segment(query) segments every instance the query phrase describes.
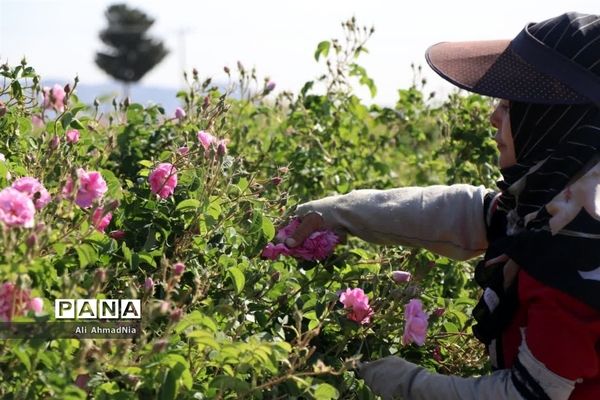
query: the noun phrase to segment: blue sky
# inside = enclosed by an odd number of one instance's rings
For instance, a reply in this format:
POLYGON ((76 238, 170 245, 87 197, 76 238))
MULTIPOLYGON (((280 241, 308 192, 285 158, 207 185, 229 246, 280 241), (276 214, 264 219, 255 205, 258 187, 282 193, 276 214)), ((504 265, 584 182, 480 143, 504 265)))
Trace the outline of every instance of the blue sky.
MULTIPOLYGON (((427 0, 394 1, 316 0, 290 1, 279 0, 193 1, 177 0, 131 1, 126 3, 140 8, 156 19, 152 34, 163 39, 171 52, 167 59, 143 79, 142 84, 173 88, 181 86, 181 69, 196 67, 202 77, 212 76, 224 80, 223 65, 234 66, 239 59, 246 67, 256 66, 259 76, 269 75, 279 88, 298 92, 304 82, 317 76, 325 69, 314 61, 313 54, 318 41, 341 36, 340 22, 354 15, 359 23, 376 27, 376 32, 368 45, 369 53, 363 57, 361 62, 378 86, 377 103, 394 103, 397 89, 409 86, 412 78, 410 63, 423 64, 432 90, 448 90, 448 86, 427 69, 423 56, 427 46, 441 41, 513 38, 527 22, 544 20, 567 11, 600 13, 600 2, 596 0, 570 0, 566 10, 564 0, 531 1, 515 0, 494 1, 472 0, 439 1, 427 0)), ((104 9, 115 1, 91 0, 0 0, 0 61, 17 64, 24 55, 43 77, 67 80, 77 74, 82 82, 93 84, 106 82, 110 79, 93 63, 94 53, 102 47, 97 32, 105 26, 104 9)), ((369 98, 367 90, 359 90, 360 97, 369 98)))

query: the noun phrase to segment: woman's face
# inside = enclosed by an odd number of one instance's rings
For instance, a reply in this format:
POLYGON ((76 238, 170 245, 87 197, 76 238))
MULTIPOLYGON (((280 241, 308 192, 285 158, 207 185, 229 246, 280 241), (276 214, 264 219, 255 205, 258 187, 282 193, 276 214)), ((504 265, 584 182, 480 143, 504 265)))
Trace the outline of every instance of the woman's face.
POLYGON ((501 99, 490 117, 490 122, 497 130, 494 138, 496 142, 500 153, 499 158, 499 168, 506 168, 516 164, 516 158, 510 122, 509 111, 509 100, 501 99))

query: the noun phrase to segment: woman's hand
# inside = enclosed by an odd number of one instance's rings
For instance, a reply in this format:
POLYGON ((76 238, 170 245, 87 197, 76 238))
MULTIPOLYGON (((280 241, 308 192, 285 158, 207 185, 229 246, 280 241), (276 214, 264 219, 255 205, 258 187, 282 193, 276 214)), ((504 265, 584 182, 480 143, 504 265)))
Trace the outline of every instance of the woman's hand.
POLYGON ((505 254, 501 255, 487 261, 484 265, 486 267, 499 263, 504 262, 503 271, 504 282, 503 286, 506 291, 516 277, 520 268, 520 266, 511 259, 505 254))
POLYGON ((291 248, 293 248, 303 243, 306 238, 311 234, 316 231, 321 230, 325 228, 323 219, 321 215, 315 212, 311 212, 300 218, 301 222, 292 235, 285 240, 285 245, 291 248))

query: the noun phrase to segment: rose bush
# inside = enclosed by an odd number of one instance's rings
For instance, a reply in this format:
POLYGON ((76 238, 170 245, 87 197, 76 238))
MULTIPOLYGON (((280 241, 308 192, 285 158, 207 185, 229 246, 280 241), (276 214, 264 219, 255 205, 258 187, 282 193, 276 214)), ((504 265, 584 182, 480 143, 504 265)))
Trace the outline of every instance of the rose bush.
POLYGON ((397 353, 410 360, 444 372, 471 374, 487 370, 482 348, 470 336, 470 311, 477 293, 469 263, 451 261, 420 250, 373 246, 353 238, 340 245, 330 236, 312 236, 306 257, 273 257, 288 250, 277 243, 275 226, 289 223, 295 204, 358 187, 388 188, 398 186, 461 182, 492 185, 498 173, 493 167, 495 154, 485 117, 491 106, 480 97, 454 94, 444 100, 429 99, 423 82, 399 91, 398 103, 390 107, 364 105, 353 93, 349 79, 356 79, 373 94, 377 87, 357 61, 372 31, 350 20, 343 23, 348 42, 330 40, 319 43, 315 56, 326 68, 321 78, 306 83, 297 94, 275 91, 275 84, 267 77, 261 84, 254 69, 225 67, 230 86, 220 89, 194 71, 186 77, 188 88, 177 94, 182 103, 174 118, 157 105, 144 107, 127 99, 113 102, 112 113, 99 112, 99 105, 83 105, 77 98, 77 82, 42 88, 38 74, 26 63, 1 66, 0 167, 0 318, 17 322, 54 320, 54 298, 136 298, 142 300, 142 333, 137 339, 0 339, 0 397, 15 399, 53 398, 70 399, 103 399, 374 398, 351 370, 356 360, 370 360, 397 353), (419 299, 428 318, 428 330, 423 330, 423 315, 404 310, 413 299, 419 299), (402 342, 406 331, 422 347, 402 342))

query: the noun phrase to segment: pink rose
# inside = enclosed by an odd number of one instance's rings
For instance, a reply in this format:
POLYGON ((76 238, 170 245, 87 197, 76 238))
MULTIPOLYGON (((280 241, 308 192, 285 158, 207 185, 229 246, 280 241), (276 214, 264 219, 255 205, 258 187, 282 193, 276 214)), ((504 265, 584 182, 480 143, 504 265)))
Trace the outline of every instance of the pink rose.
POLYGON ((174 190, 177 185, 177 170, 171 163, 161 163, 153 170, 148 179, 150 184, 152 193, 158 194, 163 199, 168 197, 173 194, 174 190))
POLYGON ((125 238, 126 234, 123 230, 113 230, 115 231, 111 231, 109 234, 110 237, 116 240, 122 240, 125 238))
POLYGON ((24 177, 18 179, 12 184, 12 188, 13 188, 26 195, 34 202, 35 208, 39 210, 43 208, 50 202, 51 198, 48 192, 42 184, 36 179, 32 177, 24 177))
POLYGON ((218 140, 216 137, 205 131, 200 131, 197 133, 197 137, 201 144, 207 152, 210 149, 211 145, 217 142, 218 140))
POLYGON ((0 321, 7 322, 11 321, 14 315, 15 316, 25 315, 30 310, 38 313, 42 311, 43 305, 42 299, 38 298, 30 299, 30 292, 27 290, 21 289, 11 282, 6 282, 0 285, 0 321))
POLYGON ((80 138, 80 134, 78 130, 76 129, 71 129, 66 132, 66 139, 68 143, 73 143, 73 144, 78 142, 80 138))
POLYGON ((182 275, 185 270, 185 264, 181 262, 179 262, 173 265, 173 272, 175 276, 179 276, 182 275))
POLYGON ((29 303, 29 309, 33 311, 37 314, 37 313, 41 313, 43 309, 43 299, 39 298, 40 297, 36 297, 32 299, 31 299, 29 303))
POLYGON ((101 232, 104 232, 106 228, 109 224, 112 218, 112 213, 108 212, 109 213, 104 214, 104 210, 101 208, 96 208, 92 215, 92 223, 97 230, 101 232))
POLYGON ((349 310, 347 317, 352 320, 361 324, 368 324, 370 321, 374 313, 372 309, 369 305, 369 300, 362 289, 358 288, 352 289, 349 288, 340 294, 340 302, 344 304, 344 308, 349 310))
POLYGON ((151 293, 154 287, 154 282, 152 278, 151 277, 147 277, 145 280, 144 285, 144 290, 149 293, 151 293))
POLYGON ((417 299, 411 299, 405 307, 404 313, 405 317, 405 329, 402 338, 402 343, 406 345, 411 343, 415 343, 421 347, 424 343, 428 325, 428 315, 423 310, 421 301, 417 299))
POLYGON ((175 110, 175 117, 180 120, 182 120, 186 117, 186 113, 185 112, 182 108, 178 107, 175 110))
POLYGON ((99 201, 104 195, 108 189, 106 183, 99 172, 93 171, 88 172, 80 168, 77 171, 79 182, 79 188, 75 200, 76 204, 83 208, 87 208, 91 206, 94 201, 99 201))
POLYGON ((445 312, 445 308, 436 308, 432 313, 433 316, 438 318, 442 316, 445 312))
POLYGON ((44 126, 44 122, 42 118, 41 117, 37 115, 33 115, 31 118, 32 123, 35 128, 41 128, 44 126))
POLYGON ((409 282, 411 279, 411 273, 406 271, 397 270, 392 272, 392 279, 397 283, 402 283, 409 282))
POLYGON ((281 254, 288 255, 290 250, 285 244, 281 243, 276 244, 268 243, 261 253, 261 257, 271 260, 276 260, 281 254))
POLYGON ((439 345, 435 347, 432 352, 432 357, 435 361, 440 362, 442 361, 442 358, 440 346, 439 345))
POLYGON ((229 140, 227 139, 222 139, 218 141, 217 146, 217 154, 220 156, 227 154, 227 145, 229 142, 229 140))
POLYGON ((178 153, 183 156, 185 156, 189 154, 189 147, 185 146, 183 146, 178 149, 178 153))
POLYGON ((66 94, 63 87, 56 83, 52 88, 44 87, 42 91, 44 96, 43 105, 44 109, 53 108, 59 112, 64 112, 64 99, 66 94))
POLYGON ((290 223, 279 230, 278 231, 276 235, 276 240, 280 242, 283 242, 289 237, 293 234, 300 224, 300 219, 298 218, 294 218, 290 223))
POLYGON ((290 254, 295 257, 307 260, 322 260, 328 257, 332 253, 334 248, 339 241, 339 240, 336 234, 330 231, 316 231, 311 234, 301 245, 290 249, 290 254))
POLYGON ((71 176, 67 176, 65 184, 62 189, 61 194, 64 197, 68 197, 72 194, 74 186, 73 180, 72 180, 71 176))
MULTIPOLYGON (((320 230, 312 233, 301 245, 291 248, 289 248, 281 243, 277 245, 268 244, 263 251, 263 257, 271 259, 275 259, 281 254, 287 255, 307 260, 322 260, 328 257, 332 252, 334 248, 339 242, 339 238, 334 232, 327 230, 320 230)), ((283 242, 294 233, 300 223, 299 219, 295 218, 289 224, 278 231, 276 235, 276 241, 283 242)))
POLYGON ((35 207, 33 201, 25 194, 11 187, 9 187, 0 191, 0 221, 8 226, 15 227, 22 227, 29 228, 33 227, 34 223, 35 207))

